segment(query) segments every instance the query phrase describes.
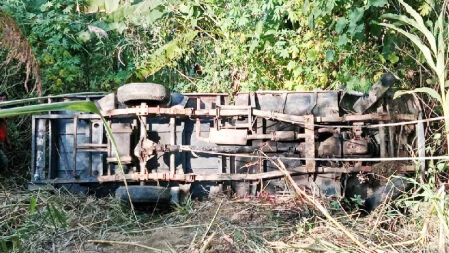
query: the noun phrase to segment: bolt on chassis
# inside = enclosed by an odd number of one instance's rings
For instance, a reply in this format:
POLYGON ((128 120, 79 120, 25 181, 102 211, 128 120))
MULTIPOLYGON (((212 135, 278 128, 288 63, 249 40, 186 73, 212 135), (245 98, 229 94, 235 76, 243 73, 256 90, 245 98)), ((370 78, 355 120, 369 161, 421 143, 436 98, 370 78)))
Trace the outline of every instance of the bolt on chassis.
POLYGON ((32 186, 46 184, 94 187, 99 185, 116 187, 116 195, 127 198, 126 192, 121 184, 125 177, 133 202, 150 202, 156 200, 170 200, 176 202, 183 193, 197 194, 212 193, 225 189, 231 189, 239 195, 254 194, 262 190, 274 192, 284 189, 284 173, 277 168, 274 162, 280 159, 298 185, 322 196, 342 196, 352 189, 363 197, 368 198, 380 190, 385 191, 386 184, 378 180, 374 184, 360 180, 360 176, 394 170, 391 174, 415 171, 415 165, 401 162, 379 166, 382 162, 371 158, 402 157, 409 156, 410 152, 422 154, 424 145, 424 132, 422 122, 407 125, 370 127, 374 124, 414 121, 422 117, 419 102, 412 96, 405 96, 392 101, 390 88, 394 82, 394 77, 387 73, 374 85, 368 94, 340 91, 314 91, 310 92, 276 91, 240 92, 233 96, 220 93, 191 93, 187 94, 171 93, 161 84, 137 83, 127 84, 119 88, 116 94, 64 97, 65 100, 91 100, 96 103, 110 128, 117 145, 117 154, 106 133, 102 119, 96 114, 63 111, 33 116, 32 167, 32 186), (118 155, 124 168, 124 175, 118 166, 118 155))

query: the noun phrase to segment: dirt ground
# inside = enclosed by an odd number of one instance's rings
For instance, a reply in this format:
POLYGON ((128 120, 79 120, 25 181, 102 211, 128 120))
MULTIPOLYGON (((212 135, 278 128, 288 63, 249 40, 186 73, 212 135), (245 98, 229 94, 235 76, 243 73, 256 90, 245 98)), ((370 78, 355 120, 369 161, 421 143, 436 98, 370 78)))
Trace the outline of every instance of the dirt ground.
MULTIPOLYGON (((101 242, 89 242, 89 240, 96 240, 97 236, 87 236, 83 242, 67 248, 64 252, 152 252, 204 252, 233 252, 252 251, 263 247, 263 240, 270 239, 279 239, 294 232, 296 228, 296 224, 301 218, 303 214, 301 209, 285 202, 281 204, 283 198, 271 199, 262 198, 242 199, 229 199, 225 197, 218 197, 212 200, 193 203, 189 208, 177 209, 168 215, 172 218, 166 218, 160 223, 156 223, 146 228, 137 228, 133 231, 108 233, 101 242), (254 245, 247 245, 242 248, 241 244, 250 242, 254 245), (179 223, 169 224, 178 219, 179 223)), ((287 196, 290 201, 291 196, 287 196)))
POLYGON ((288 190, 277 195, 261 194, 257 197, 237 198, 223 195, 204 200, 188 200, 185 204, 176 207, 162 206, 137 206, 134 214, 129 205, 111 197, 79 196, 60 190, 33 192, 2 187, 0 193, 0 252, 192 252, 424 252, 437 252, 441 247, 439 237, 442 228, 441 223, 431 204, 418 200, 411 205, 412 198, 405 197, 391 204, 382 206, 368 215, 363 215, 360 210, 343 208, 343 200, 314 198, 329 211, 335 221, 328 219, 310 203, 306 203, 288 190))

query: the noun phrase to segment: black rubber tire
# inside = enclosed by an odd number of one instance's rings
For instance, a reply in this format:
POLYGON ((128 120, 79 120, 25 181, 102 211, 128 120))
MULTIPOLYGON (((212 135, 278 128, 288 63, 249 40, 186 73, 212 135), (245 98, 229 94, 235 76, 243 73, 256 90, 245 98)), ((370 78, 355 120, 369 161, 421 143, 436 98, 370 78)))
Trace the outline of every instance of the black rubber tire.
MULTIPOLYGON (((128 186, 128 190, 133 203, 164 203, 169 202, 171 198, 170 189, 165 187, 155 186, 148 186, 132 185, 128 186)), ((129 201, 127 192, 125 186, 121 186, 116 189, 115 193, 115 197, 120 199, 124 201, 129 201)))
POLYGON ((119 102, 128 105, 138 104, 142 102, 148 102, 152 104, 168 104, 170 101, 170 93, 168 89, 164 86, 159 84, 149 83, 130 83, 122 86, 118 88, 117 93, 117 98, 119 102))
POLYGON ((399 178, 394 178, 389 180, 386 184, 380 187, 370 196, 365 200, 365 204, 364 209, 368 212, 372 211, 379 206, 384 203, 386 203, 397 198, 411 188, 412 184, 405 179, 399 178))

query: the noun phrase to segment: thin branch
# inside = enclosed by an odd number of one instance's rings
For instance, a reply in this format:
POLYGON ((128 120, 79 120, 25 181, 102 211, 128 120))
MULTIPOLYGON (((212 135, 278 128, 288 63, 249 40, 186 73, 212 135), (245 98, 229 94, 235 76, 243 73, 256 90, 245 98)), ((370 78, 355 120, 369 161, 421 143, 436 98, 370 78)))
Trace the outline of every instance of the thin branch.
POLYGON ((124 245, 133 246, 149 250, 156 252, 169 252, 164 250, 163 250, 140 244, 139 244, 135 242, 130 242, 116 241, 98 240, 89 240, 86 242, 93 243, 101 244, 105 244, 114 245, 112 244, 120 245, 124 245))

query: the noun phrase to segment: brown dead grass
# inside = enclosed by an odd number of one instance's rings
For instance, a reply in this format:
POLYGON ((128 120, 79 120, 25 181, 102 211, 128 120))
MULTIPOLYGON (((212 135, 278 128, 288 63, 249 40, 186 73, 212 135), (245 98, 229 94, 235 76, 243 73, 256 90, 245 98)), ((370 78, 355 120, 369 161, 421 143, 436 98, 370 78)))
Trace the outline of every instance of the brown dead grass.
POLYGON ((343 210, 337 200, 320 200, 332 216, 337 221, 363 244, 365 249, 361 248, 347 237, 342 231, 317 211, 292 194, 286 193, 276 196, 265 194, 250 198, 232 198, 223 195, 206 201, 191 201, 168 212, 151 208, 137 211, 137 222, 128 206, 112 198, 101 198, 73 195, 65 191, 37 192, 21 191, 3 187, 0 193, 0 242, 16 252, 217 252, 366 252, 366 248, 371 252, 437 252, 439 248, 439 237, 440 229, 438 217, 426 201, 407 199, 398 200, 395 204, 403 208, 410 204, 410 207, 400 210, 392 205, 386 205, 363 217, 357 210, 349 213, 343 210), (30 206, 33 198, 37 199, 35 211, 31 211, 30 206))

